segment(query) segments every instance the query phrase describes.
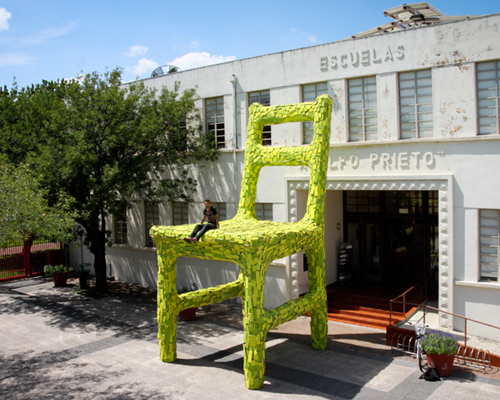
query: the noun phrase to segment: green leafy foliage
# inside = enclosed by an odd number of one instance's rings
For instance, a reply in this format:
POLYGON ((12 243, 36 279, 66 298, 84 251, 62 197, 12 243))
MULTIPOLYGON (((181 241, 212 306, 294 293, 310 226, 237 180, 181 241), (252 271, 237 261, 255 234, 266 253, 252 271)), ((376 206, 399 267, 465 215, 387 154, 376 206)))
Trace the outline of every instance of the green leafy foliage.
POLYGON ((431 333, 425 335, 421 343, 422 348, 426 354, 434 354, 443 355, 441 354, 452 355, 457 354, 458 350, 458 344, 457 340, 455 336, 451 334, 438 331, 431 331, 431 333))
POLYGON ((72 199, 63 193, 59 194, 57 203, 49 206, 46 196, 46 190, 40 187, 38 179, 30 170, 28 165, 21 164, 17 167, 12 166, 0 157, 0 246, 6 246, 10 243, 17 243, 21 245, 24 240, 34 237, 38 240, 59 241, 69 241, 73 239, 72 231, 76 214, 71 208, 72 199))
POLYGON ((77 221, 86 229, 85 243, 93 254, 97 288, 107 290, 105 254, 110 232, 106 225, 106 217, 116 213, 138 200, 165 201, 191 201, 190 194, 195 190, 197 183, 190 173, 190 167, 202 160, 216 160, 217 152, 214 146, 209 146, 201 130, 200 114, 195 104, 198 98, 193 88, 180 92, 178 82, 170 89, 164 88, 158 93, 139 82, 122 85, 120 68, 100 74, 95 72, 81 76, 78 80, 46 82, 21 89, 16 87, 0 90, 0 151, 14 164, 27 163, 37 176, 49 206, 59 204, 62 199, 72 199, 71 205, 78 213, 77 221))
POLYGON ((72 270, 72 268, 67 266, 61 265, 52 266, 50 265, 45 265, 44 268, 44 273, 48 275, 52 275, 56 273, 62 273, 71 272, 72 270))

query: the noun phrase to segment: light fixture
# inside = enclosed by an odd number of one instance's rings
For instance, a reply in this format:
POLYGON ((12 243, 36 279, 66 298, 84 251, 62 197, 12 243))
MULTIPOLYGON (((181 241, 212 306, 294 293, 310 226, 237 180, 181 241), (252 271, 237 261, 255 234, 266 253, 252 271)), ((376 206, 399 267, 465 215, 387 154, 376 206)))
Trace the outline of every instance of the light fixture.
POLYGON ((337 229, 340 230, 341 229, 341 225, 339 222, 337 225, 337 229))
POLYGON ((419 13, 416 14, 410 17, 410 21, 411 20, 414 22, 421 22, 425 21, 425 16, 423 14, 419 13))

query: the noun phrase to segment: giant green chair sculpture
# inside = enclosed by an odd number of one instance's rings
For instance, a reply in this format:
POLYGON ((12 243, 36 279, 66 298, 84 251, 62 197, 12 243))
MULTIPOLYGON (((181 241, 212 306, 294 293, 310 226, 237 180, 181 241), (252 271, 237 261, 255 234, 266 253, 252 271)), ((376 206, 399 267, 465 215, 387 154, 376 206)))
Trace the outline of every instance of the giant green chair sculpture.
POLYGON ((312 344, 315 349, 325 349, 327 340, 327 310, 324 262, 325 257, 324 236, 324 220, 327 164, 328 158, 332 99, 323 94, 315 102, 265 107, 255 103, 250 108, 244 171, 238 213, 232 220, 220 222, 220 229, 207 232, 199 242, 189 244, 183 240, 192 230, 195 225, 171 226, 154 226, 150 232, 156 243, 158 254, 159 271, 158 276, 158 318, 161 361, 172 362, 176 360, 176 332, 177 316, 181 310, 222 301, 232 297, 243 297, 244 344, 244 368, 246 384, 249 389, 259 389, 263 386, 265 365, 265 343, 267 332, 280 324, 310 311, 312 344), (258 177, 262 166, 308 166, 310 173, 310 180, 306 214, 300 222, 285 222, 257 221, 255 215, 255 201, 258 177), (309 292, 302 297, 287 302, 275 309, 264 310, 264 284, 267 267, 274 260, 300 252, 305 250, 309 267, 309 292), (240 275, 236 281, 218 286, 178 295, 176 288, 176 261, 178 257, 198 258, 235 262, 240 268, 240 275), (314 120, 314 140, 307 146, 285 147, 262 147, 262 132, 264 125, 314 120))

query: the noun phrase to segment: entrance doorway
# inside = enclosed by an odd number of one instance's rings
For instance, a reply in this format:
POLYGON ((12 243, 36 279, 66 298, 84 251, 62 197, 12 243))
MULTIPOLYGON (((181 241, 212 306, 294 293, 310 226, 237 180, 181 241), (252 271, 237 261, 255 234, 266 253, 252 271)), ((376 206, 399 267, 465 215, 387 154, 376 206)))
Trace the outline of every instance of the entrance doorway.
POLYGON ((388 286, 397 291, 400 287, 401 292, 425 279, 429 282, 430 296, 437 296, 438 191, 343 191, 344 224, 344 240, 353 244, 351 280, 353 284, 388 286))

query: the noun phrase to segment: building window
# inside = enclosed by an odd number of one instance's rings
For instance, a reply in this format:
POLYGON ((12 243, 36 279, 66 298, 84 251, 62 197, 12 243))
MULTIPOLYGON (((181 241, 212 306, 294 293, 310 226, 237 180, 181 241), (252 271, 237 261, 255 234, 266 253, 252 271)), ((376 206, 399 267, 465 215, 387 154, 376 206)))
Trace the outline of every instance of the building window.
POLYGON ((378 140, 377 98, 376 87, 376 76, 348 80, 348 98, 349 120, 349 141, 355 141, 378 140))
POLYGON ((206 125, 207 133, 213 134, 217 149, 225 148, 225 136, 224 113, 224 101, 223 97, 215 97, 217 98, 206 99, 205 103, 206 107, 206 125))
POLYGON ((347 212, 357 212, 359 213, 363 212, 376 213, 380 212, 380 191, 354 191, 346 191, 346 206, 347 212))
POLYGON ((127 244, 127 225, 126 208, 124 207, 121 211, 114 215, 114 244, 127 244))
POLYGON ((219 221, 222 221, 227 219, 226 208, 226 203, 218 202, 211 202, 211 206, 213 206, 217 211, 219 217, 219 221))
POLYGON ((481 135, 495 133, 500 133, 500 60, 498 61, 483 62, 477 64, 477 81, 478 103, 478 133, 481 135))
MULTIPOLYGON (((320 83, 310 84, 302 86, 302 98, 303 102, 308 102, 315 101, 318 96, 325 94, 327 94, 327 82, 322 82, 320 83)), ((303 143, 307 144, 311 143, 314 137, 314 124, 311 120, 303 123, 303 143)))
POLYGON ((173 225, 181 225, 188 224, 189 205, 185 202, 173 202, 172 205, 172 217, 173 225))
POLYGON ((273 221, 273 212, 272 203, 255 203, 255 207, 256 215, 257 220, 262 220, 273 221))
MULTIPOLYGON (((264 91, 254 92, 248 94, 249 100, 249 105, 254 103, 258 103, 264 106, 270 106, 270 93, 269 89, 264 91)), ((271 125, 266 125, 263 127, 262 138, 262 146, 272 146, 271 129, 271 125)))
POLYGON ((144 201, 145 212, 145 216, 146 240, 146 247, 155 247, 155 243, 149 234, 149 232, 152 226, 160 224, 159 215, 159 207, 157 203, 150 201, 144 201))
POLYGON ((499 210, 482 209, 479 210, 480 248, 479 254, 480 260, 480 279, 484 281, 498 281, 499 271, 498 249, 499 247, 499 210))
POLYGON ((400 127, 402 139, 415 138, 433 137, 433 117, 432 94, 432 80, 431 69, 418 71, 399 73, 399 91, 400 113, 400 127))

